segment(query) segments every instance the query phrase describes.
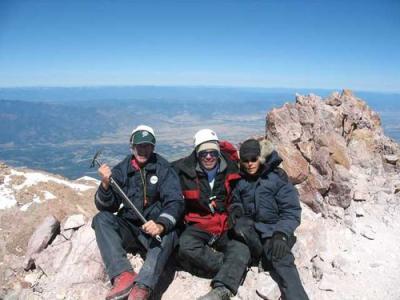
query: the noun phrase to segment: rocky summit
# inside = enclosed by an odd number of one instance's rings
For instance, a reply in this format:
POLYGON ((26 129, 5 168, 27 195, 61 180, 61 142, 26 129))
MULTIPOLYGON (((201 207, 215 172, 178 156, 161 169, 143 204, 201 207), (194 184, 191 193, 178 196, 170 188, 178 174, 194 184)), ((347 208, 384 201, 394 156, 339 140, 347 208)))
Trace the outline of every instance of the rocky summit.
MULTIPOLYGON (((298 189, 302 203, 302 225, 296 230, 297 240, 294 250, 297 265, 306 290, 311 299, 400 299, 400 286, 396 283, 400 277, 400 236, 397 231, 400 226, 400 146, 384 135, 379 116, 348 89, 323 99, 315 95, 296 95, 295 103, 288 103, 269 112, 266 117, 266 138, 272 142, 283 160, 282 166, 298 189)), ((98 183, 86 177, 73 182, 54 175, 28 170, 16 169, 0 164, 0 299, 103 299, 110 286, 96 243, 94 233, 90 226, 91 219, 96 212, 93 202, 93 196, 98 183)), ((194 299, 210 290, 210 280, 197 277, 176 268, 172 259, 152 299, 194 299)), ((279 289, 268 273, 256 267, 251 267, 235 299, 280 299, 279 289)), ((140 268, 143 259, 138 255, 129 257, 136 271, 140 268)))

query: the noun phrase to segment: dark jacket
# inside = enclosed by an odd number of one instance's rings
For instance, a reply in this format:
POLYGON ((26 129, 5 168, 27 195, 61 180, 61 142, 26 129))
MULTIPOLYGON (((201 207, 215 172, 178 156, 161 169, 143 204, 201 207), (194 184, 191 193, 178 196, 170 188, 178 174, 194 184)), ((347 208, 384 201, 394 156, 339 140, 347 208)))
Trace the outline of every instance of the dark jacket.
POLYGON ((227 230, 227 210, 231 200, 231 192, 235 184, 240 177, 238 173, 238 168, 235 162, 231 161, 225 153, 221 152, 218 172, 215 179, 214 185, 212 191, 209 185, 207 176, 201 169, 197 160, 195 150, 191 155, 174 162, 173 165, 179 176, 186 207, 184 220, 189 225, 193 224, 198 227, 210 233, 219 235, 227 230), (213 206, 213 212, 209 205, 213 206))
MULTIPOLYGON (((171 231, 182 216, 184 211, 184 204, 177 174, 166 160, 158 154, 153 153, 148 162, 142 169, 137 169, 132 166, 132 160, 133 156, 129 155, 112 169, 112 177, 147 220, 153 220, 158 223, 162 224, 165 228, 165 233, 171 231), (144 185, 146 188, 146 206, 144 199, 144 185)), ((95 204, 98 209, 113 212, 118 212, 118 215, 129 220, 138 226, 142 226, 142 223, 135 213, 133 209, 127 204, 120 208, 121 203, 123 203, 122 198, 110 187, 106 192, 103 188, 101 183, 95 195, 95 204)))
POLYGON ((289 181, 287 176, 284 170, 278 167, 282 161, 277 152, 272 150, 267 143, 269 142, 261 142, 262 154, 261 158, 264 163, 260 166, 261 170, 258 176, 253 177, 241 172, 243 178, 239 181, 233 193, 232 205, 231 210, 238 206, 242 207, 245 215, 252 218, 255 222, 255 228, 260 234, 262 238, 271 237, 275 231, 285 233, 288 237, 292 235, 300 223, 301 215, 301 208, 297 190, 289 181), (265 148, 270 149, 265 152, 265 148))

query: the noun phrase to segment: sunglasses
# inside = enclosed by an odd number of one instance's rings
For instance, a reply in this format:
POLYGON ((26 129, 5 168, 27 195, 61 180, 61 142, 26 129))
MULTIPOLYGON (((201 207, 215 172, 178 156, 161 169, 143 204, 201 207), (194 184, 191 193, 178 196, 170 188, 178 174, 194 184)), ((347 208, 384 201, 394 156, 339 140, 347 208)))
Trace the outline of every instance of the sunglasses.
POLYGON ((215 158, 219 157, 219 152, 216 150, 209 151, 205 150, 206 151, 202 151, 198 153, 199 158, 205 158, 209 155, 213 158, 215 158))
POLYGON ((246 159, 242 159, 241 162, 244 163, 249 163, 249 162, 253 163, 257 162, 258 158, 259 157, 252 157, 254 158, 246 159))

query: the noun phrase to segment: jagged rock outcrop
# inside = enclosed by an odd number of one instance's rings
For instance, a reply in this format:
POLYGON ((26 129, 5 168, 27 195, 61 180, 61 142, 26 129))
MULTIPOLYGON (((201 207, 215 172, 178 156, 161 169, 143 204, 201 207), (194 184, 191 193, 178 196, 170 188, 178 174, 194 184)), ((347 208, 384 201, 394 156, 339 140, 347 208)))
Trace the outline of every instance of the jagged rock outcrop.
POLYGON ((268 113, 266 125, 266 135, 276 146, 278 151, 284 160, 283 167, 287 172, 292 181, 297 185, 303 201, 316 212, 327 212, 326 205, 331 205, 346 208, 350 206, 354 189, 350 181, 349 169, 358 167, 369 169, 377 175, 384 173, 384 163, 386 162, 397 165, 399 154, 399 146, 384 135, 379 116, 369 108, 365 102, 357 98, 348 90, 344 90, 341 95, 337 92, 324 100, 314 95, 305 96, 297 95, 295 104, 286 104, 281 108, 275 109, 268 113))
MULTIPOLYGON (((325 99, 312 95, 305 96, 297 95, 296 102, 271 111, 267 115, 266 135, 273 143, 284 160, 282 165, 298 188, 302 203, 302 223, 296 232, 298 239, 293 250, 302 280, 311 299, 400 299, 400 288, 397 284, 400 272, 397 267, 400 262, 400 237, 397 232, 400 225, 400 146, 384 135, 378 115, 346 89, 341 94, 335 93, 325 99)), ((0 265, 0 283, 4 283, 0 298, 11 299, 102 299, 110 287, 90 223, 95 211, 92 198, 97 183, 77 182, 73 184, 86 184, 92 188, 88 190, 55 180, 52 184, 42 182, 40 186, 26 186, 26 181, 29 176, 0 164, 0 186, 5 195, 14 196, 15 202, 8 212, 0 212, 0 257, 5 264, 0 265), (42 241, 37 243, 41 247, 27 248, 27 243, 34 230, 49 215, 54 215, 60 224, 59 235, 44 249, 42 241), (22 231, 26 241, 9 239, 12 231, 7 221, 12 216, 24 226, 30 225, 33 229, 22 231), (33 256, 35 268, 27 272, 23 271, 24 261, 31 257, 30 252, 33 256), (32 200, 45 197, 45 190, 56 197, 46 202, 32 200), (34 215, 36 221, 23 223, 28 217, 27 213, 34 215), (56 200, 59 207, 51 204, 56 200)), ((210 280, 196 277, 186 272, 174 268, 172 263, 163 276, 159 289, 152 299, 194 299, 208 291, 210 280)), ((269 274, 253 267, 249 271, 243 284, 234 299, 279 299, 279 291, 269 274)), ((143 262, 139 255, 129 256, 132 264, 137 271, 143 262)))
MULTIPOLYGON (((285 105, 268 113, 266 125, 266 137, 271 140, 284 160, 282 165, 298 188, 302 202, 321 218, 313 220, 303 213, 303 222, 297 232, 298 236, 297 250, 298 256, 297 263, 306 287, 312 299, 358 299, 372 291, 382 298, 384 293, 390 298, 396 298, 400 296, 399 288, 389 293, 390 279, 387 275, 382 276, 376 286, 361 284, 362 280, 377 280, 374 274, 376 266, 390 265, 390 258, 383 263, 385 250, 394 246, 393 240, 399 240, 388 224, 399 224, 399 218, 386 215, 388 211, 398 211, 400 198, 396 194, 396 184, 399 180, 400 165, 398 159, 400 152, 399 145, 384 135, 379 116, 368 107, 366 103, 353 95, 351 91, 346 90, 341 93, 334 93, 326 99, 313 95, 303 96, 297 94, 295 103, 285 105), (374 270, 369 276, 368 263, 374 270), (382 225, 381 219, 386 220, 387 226, 382 225), (367 254, 372 248, 376 253, 367 254), (363 290, 357 294, 354 289, 363 290), (382 243, 370 243, 378 240, 382 243), (310 223, 316 227, 309 227, 310 223), (385 241, 392 238, 392 242, 385 241)), ((394 256, 393 261, 400 262, 399 256, 394 256)))

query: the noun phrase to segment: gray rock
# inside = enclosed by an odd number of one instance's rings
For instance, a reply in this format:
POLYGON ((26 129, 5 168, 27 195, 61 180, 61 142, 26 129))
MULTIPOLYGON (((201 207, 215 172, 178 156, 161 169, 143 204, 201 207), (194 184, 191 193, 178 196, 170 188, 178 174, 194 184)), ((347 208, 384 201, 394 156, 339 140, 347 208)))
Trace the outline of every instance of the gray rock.
POLYGON ((257 279, 257 283, 256 292, 259 297, 263 299, 270 300, 278 300, 280 297, 280 293, 278 285, 276 283, 271 277, 268 273, 263 272, 258 275, 257 279))
POLYGON ((69 216, 63 225, 63 230, 74 229, 76 229, 84 225, 85 225, 85 217, 81 214, 77 214, 75 215, 69 216))
POLYGON ((345 216, 345 213, 344 208, 337 206, 329 206, 327 210, 328 210, 329 215, 332 216, 337 219, 344 220, 345 216))
POLYGON ((349 214, 345 214, 344 219, 344 224, 353 232, 355 232, 355 229, 353 228, 354 224, 354 220, 353 216, 349 214))
POLYGON ((44 274, 42 270, 35 270, 31 272, 24 277, 24 281, 29 283, 32 285, 30 286, 36 285, 40 278, 44 274))
POLYGON ((324 176, 319 173, 314 167, 310 165, 310 173, 307 179, 307 180, 313 188, 323 195, 324 195, 328 192, 331 182, 331 178, 328 176, 324 176))
POLYGON ((342 99, 338 98, 340 97, 336 95, 332 95, 328 97, 325 102, 327 102, 325 103, 331 106, 340 106, 342 103, 342 99))
POLYGON ((55 299, 62 294, 67 299, 99 299, 104 298, 108 288, 104 283, 106 277, 103 263, 98 249, 93 230, 88 223, 75 232, 71 240, 59 244, 55 246, 51 246, 41 253, 37 260, 38 267, 43 270, 49 280, 44 280, 40 283, 44 290, 44 298, 49 299, 55 299))
POLYGON ((60 222, 53 216, 48 216, 37 228, 29 240, 26 255, 25 253, 24 269, 27 270, 31 269, 35 262, 34 256, 41 252, 41 251, 47 247, 49 242, 54 238, 59 231, 60 227, 60 222))
POLYGON ((282 145, 277 146, 277 151, 283 160, 282 164, 282 168, 286 171, 290 179, 294 184, 298 184, 304 181, 307 177, 309 173, 308 167, 309 165, 307 161, 296 147, 294 144, 282 145))
POLYGON ((395 194, 400 192, 400 183, 396 183, 394 187, 394 192, 395 194))
POLYGON ((346 182, 350 181, 352 177, 351 174, 347 168, 342 165, 336 164, 335 163, 333 170, 333 181, 339 182, 343 181, 346 182))
POLYGON ((285 104, 282 108, 274 109, 268 113, 267 120, 267 131, 271 136, 273 141, 276 139, 283 141, 294 142, 299 142, 302 134, 302 129, 299 118, 298 111, 291 105, 285 104))
POLYGON ((332 175, 332 170, 331 165, 329 148, 323 146, 318 150, 315 153, 312 159, 311 164, 311 165, 315 167, 321 175, 326 175, 329 177, 333 176, 332 175))
POLYGON ((358 207, 356 210, 356 217, 364 217, 365 215, 365 211, 362 207, 358 207))
POLYGON ((302 141, 297 144, 297 145, 300 151, 304 157, 307 161, 311 161, 315 151, 315 146, 313 142, 311 141, 302 141))
POLYGON ((313 140, 314 136, 314 130, 313 125, 308 124, 304 124, 302 128, 301 142, 309 142, 313 140))
POLYGON ((396 165, 396 164, 399 160, 399 156, 397 155, 384 155, 384 158, 386 162, 391 164, 396 165))
POLYGON ((376 236, 376 231, 369 225, 367 225, 360 229, 360 232, 361 236, 362 236, 369 240, 375 240, 376 236))
POLYGON ((316 257, 312 259, 312 274, 313 278, 319 281, 322 279, 323 275, 323 268, 324 270, 323 261, 319 258, 321 257, 317 256, 316 257))
POLYGON ((316 137, 316 144, 322 147, 327 147, 329 151, 331 159, 337 164, 341 165, 348 169, 350 168, 351 160, 348 153, 345 139, 339 134, 335 132, 330 132, 316 137))
POLYGON ((315 115, 313 110, 312 107, 303 105, 298 105, 296 107, 298 111, 299 120, 300 124, 305 125, 313 125, 315 121, 315 115))
POLYGON ((327 273, 325 273, 322 278, 318 285, 318 288, 321 290, 334 292, 336 288, 336 284, 335 283, 336 279, 331 274, 327 273))
POLYGON ((321 101, 321 97, 317 96, 313 94, 307 95, 301 95, 296 93, 296 97, 295 99, 298 104, 306 106, 311 106, 309 107, 314 108, 319 105, 320 101, 321 101))
POLYGON ((328 198, 329 204, 341 207, 345 209, 349 207, 351 203, 352 198, 351 195, 351 185, 347 183, 335 182, 333 182, 330 186, 330 192, 328 198))
POLYGON ((68 230, 64 230, 61 235, 67 240, 70 240, 75 231, 74 229, 66 229, 68 230))
POLYGON ((364 201, 368 201, 366 200, 369 199, 369 195, 368 192, 356 190, 355 192, 354 190, 353 196, 353 200, 356 201, 360 202, 364 201))
POLYGON ((35 293, 35 292, 29 289, 23 289, 19 295, 18 299, 21 300, 43 300, 43 299, 39 293, 35 293))
POLYGON ((333 267, 342 271, 343 271, 343 268, 349 264, 349 262, 347 258, 341 254, 340 254, 336 256, 335 257, 333 261, 332 260, 332 265, 333 267))

